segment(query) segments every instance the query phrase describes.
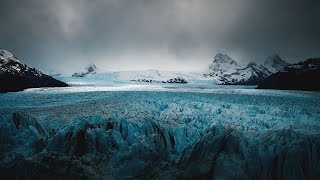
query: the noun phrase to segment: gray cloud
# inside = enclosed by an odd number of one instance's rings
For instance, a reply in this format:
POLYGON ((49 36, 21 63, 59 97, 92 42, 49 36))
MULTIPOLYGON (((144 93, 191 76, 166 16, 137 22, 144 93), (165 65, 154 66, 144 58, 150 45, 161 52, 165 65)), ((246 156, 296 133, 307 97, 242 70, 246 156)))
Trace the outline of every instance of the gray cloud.
POLYGON ((316 0, 272 0, 266 1, 244 0, 107 0, 3 0, 0 7, 0 47, 10 50, 26 63, 44 70, 67 71, 73 71, 92 61, 105 69, 144 69, 153 68, 175 70, 198 70, 206 67, 217 52, 227 53, 243 62, 254 61, 263 61, 269 54, 278 53, 285 59, 292 62, 314 56, 320 56, 320 26, 319 22, 320 16, 320 3, 316 0))

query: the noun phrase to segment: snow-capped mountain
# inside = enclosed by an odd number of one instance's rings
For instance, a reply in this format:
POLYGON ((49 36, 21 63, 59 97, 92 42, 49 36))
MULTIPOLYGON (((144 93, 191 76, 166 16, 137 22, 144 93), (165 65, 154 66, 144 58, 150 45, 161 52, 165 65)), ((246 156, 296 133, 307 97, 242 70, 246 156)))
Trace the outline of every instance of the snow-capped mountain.
POLYGON ((212 64, 209 65, 209 74, 207 74, 211 77, 215 77, 222 76, 226 74, 230 74, 236 72, 237 69, 241 69, 241 67, 237 62, 227 55, 225 54, 220 54, 220 53, 215 56, 213 61, 212 64))
POLYGON ((267 78, 259 84, 258 88, 263 89, 277 89, 300 90, 304 90, 319 91, 320 89, 320 58, 313 58, 294 64, 286 66, 285 68, 267 78))
POLYGON ((27 88, 42 87, 63 87, 68 85, 51 77, 34 68, 30 68, 25 64, 21 63, 13 54, 6 50, 0 48, 0 92, 19 91, 27 88))
POLYGON ((264 65, 270 72, 275 73, 281 70, 285 67, 289 65, 289 63, 283 60, 279 55, 275 54, 275 55, 270 56, 265 60, 264 65))
POLYGON ((213 62, 209 66, 208 71, 209 72, 204 74, 205 77, 210 78, 216 81, 217 84, 230 84, 228 85, 237 84, 250 85, 254 85, 258 84, 258 82, 267 77, 272 74, 271 73, 268 69, 261 65, 257 65, 256 63, 249 63, 245 68, 240 65, 234 60, 229 56, 225 54, 217 54, 214 58, 213 62))
POLYGON ((0 70, 1 74, 6 73, 8 73, 19 76, 23 76, 26 75, 31 74, 35 76, 41 77, 43 75, 42 72, 39 71, 33 68, 30 68, 26 65, 20 62, 13 54, 6 50, 0 49, 0 70))
POLYGON ((259 83, 259 82, 272 74, 268 69, 261 65, 257 65, 256 63, 251 62, 245 68, 241 69, 237 69, 237 71, 231 74, 226 74, 224 77, 224 84, 228 84, 255 85, 259 83))
POLYGON ((82 72, 75 73, 71 76, 74 77, 83 77, 90 74, 96 74, 98 69, 97 68, 94 64, 90 63, 92 64, 87 65, 82 72))

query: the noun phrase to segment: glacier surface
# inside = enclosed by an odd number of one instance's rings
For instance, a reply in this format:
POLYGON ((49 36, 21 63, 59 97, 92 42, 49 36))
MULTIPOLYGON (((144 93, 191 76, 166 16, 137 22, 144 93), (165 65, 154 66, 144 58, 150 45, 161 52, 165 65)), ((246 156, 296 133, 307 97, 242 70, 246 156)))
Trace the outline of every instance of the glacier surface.
POLYGON ((246 86, 209 86, 203 84, 185 85, 143 85, 131 84, 121 85, 112 83, 104 86, 79 86, 60 88, 45 88, 29 89, 22 92, 0 94, 0 176, 8 178, 41 178, 54 179, 58 178, 79 179, 190 179, 196 178, 205 179, 318 179, 320 175, 320 94, 316 92, 259 90, 246 86))

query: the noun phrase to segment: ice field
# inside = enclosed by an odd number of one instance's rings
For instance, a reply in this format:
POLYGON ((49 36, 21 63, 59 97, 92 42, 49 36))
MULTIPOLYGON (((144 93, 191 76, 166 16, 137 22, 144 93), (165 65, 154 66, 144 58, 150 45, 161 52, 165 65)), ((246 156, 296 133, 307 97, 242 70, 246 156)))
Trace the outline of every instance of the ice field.
POLYGON ((217 86, 199 83, 165 85, 136 83, 124 84, 111 83, 104 85, 73 80, 75 86, 63 88, 47 88, 29 89, 22 92, 0 94, 0 164, 1 174, 14 174, 18 177, 57 178, 66 177, 70 178, 119 179, 188 179, 192 178, 213 179, 319 179, 320 172, 320 92, 265 90, 258 90, 251 86, 217 86))

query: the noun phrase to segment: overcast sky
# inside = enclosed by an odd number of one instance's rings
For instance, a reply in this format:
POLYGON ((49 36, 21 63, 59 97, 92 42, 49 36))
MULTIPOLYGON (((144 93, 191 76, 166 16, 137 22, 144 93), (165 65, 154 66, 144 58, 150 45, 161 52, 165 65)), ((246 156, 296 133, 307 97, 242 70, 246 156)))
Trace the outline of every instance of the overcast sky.
POLYGON ((276 53, 289 62, 294 62, 309 57, 320 56, 320 0, 315 0, 1 0, 0 9, 0 47, 13 52, 20 60, 29 65, 45 71, 68 72, 76 71, 88 63, 94 63, 99 67, 106 70, 151 69, 174 70, 201 70, 207 67, 216 53, 226 53, 235 59, 243 63, 250 61, 263 62, 267 56, 276 53))

